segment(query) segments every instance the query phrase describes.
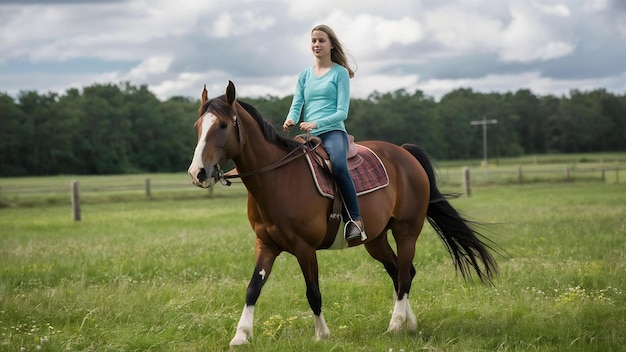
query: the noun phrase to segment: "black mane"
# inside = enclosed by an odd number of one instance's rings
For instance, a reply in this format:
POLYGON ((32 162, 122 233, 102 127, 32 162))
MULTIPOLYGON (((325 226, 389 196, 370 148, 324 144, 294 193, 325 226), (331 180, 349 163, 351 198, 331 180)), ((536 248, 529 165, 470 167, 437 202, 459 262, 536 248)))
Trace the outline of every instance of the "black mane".
POLYGON ((252 105, 242 101, 238 101, 241 106, 254 118, 261 129, 264 136, 267 141, 281 147, 291 150, 296 148, 302 144, 290 138, 283 137, 279 134, 274 127, 268 121, 264 119, 260 112, 252 105))
MULTIPOLYGON (((269 142, 280 147, 291 151, 302 144, 292 139, 281 136, 269 122, 265 120, 259 111, 252 105, 242 101, 238 100, 237 101, 256 121, 265 139, 269 142)), ((207 101, 200 109, 200 116, 208 111, 210 111, 221 116, 230 116, 233 112, 227 103, 224 95, 223 95, 207 101)))

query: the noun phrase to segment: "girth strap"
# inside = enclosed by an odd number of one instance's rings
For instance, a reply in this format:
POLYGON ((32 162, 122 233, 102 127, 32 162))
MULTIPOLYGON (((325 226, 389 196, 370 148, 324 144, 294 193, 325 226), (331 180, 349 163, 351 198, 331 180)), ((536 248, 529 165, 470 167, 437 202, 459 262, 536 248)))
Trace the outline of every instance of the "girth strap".
POLYGON ((317 249, 325 249, 330 248, 333 244, 340 227, 342 219, 343 200, 337 183, 334 178, 328 165, 319 154, 317 149, 314 153, 317 157, 313 158, 317 163, 321 165, 325 172, 329 173, 331 177, 332 186, 334 190, 335 197, 333 199, 333 205, 329 214, 326 233, 322 242, 317 249))

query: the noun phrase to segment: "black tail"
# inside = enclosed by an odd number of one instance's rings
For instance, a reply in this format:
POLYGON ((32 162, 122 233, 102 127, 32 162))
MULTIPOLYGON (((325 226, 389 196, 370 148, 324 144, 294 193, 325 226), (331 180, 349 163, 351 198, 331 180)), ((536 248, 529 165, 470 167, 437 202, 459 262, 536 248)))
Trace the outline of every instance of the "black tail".
POLYGON ((430 202, 427 212, 428 221, 441 239, 454 260, 455 266, 466 280, 471 280, 471 268, 475 270, 480 280, 485 283, 491 283, 492 279, 498 272, 497 264, 490 251, 495 249, 482 241, 492 242, 473 228, 479 224, 465 219, 456 211, 441 192, 437 189, 434 169, 428 155, 419 145, 405 144, 401 146, 408 151, 420 162, 427 174, 430 182, 430 202))

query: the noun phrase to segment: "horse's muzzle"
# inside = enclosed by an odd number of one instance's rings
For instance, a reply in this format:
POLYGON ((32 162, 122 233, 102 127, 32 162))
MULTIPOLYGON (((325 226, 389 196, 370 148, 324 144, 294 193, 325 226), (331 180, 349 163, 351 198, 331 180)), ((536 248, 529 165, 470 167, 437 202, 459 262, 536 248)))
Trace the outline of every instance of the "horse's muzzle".
POLYGON ((201 168, 198 173, 197 176, 197 178, 200 183, 204 183, 208 178, 205 168, 201 168))
POLYGON ((196 175, 190 174, 192 178, 192 183, 197 186, 203 188, 207 188, 212 186, 217 182, 214 176, 214 175, 209 176, 205 168, 200 168, 202 169, 199 169, 196 175))

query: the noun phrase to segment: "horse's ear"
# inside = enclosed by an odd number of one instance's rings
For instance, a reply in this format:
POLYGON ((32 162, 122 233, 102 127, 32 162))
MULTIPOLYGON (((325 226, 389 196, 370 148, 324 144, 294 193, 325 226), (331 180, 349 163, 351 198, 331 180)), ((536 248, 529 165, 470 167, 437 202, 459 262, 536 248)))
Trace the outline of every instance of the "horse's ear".
POLYGON ((203 103, 206 103, 208 99, 208 92, 206 88, 206 84, 205 84, 202 91, 201 98, 201 106, 205 104, 203 103))
POLYGON ((226 95, 227 101, 229 105, 233 105, 235 101, 235 92, 236 94, 235 86, 233 82, 229 80, 228 87, 227 85, 226 91, 226 95))
POLYGON ((203 90, 201 96, 201 102, 198 111, 198 116, 200 117, 203 113, 203 109, 204 105, 208 100, 208 93, 206 87, 206 85, 204 85, 203 90))

